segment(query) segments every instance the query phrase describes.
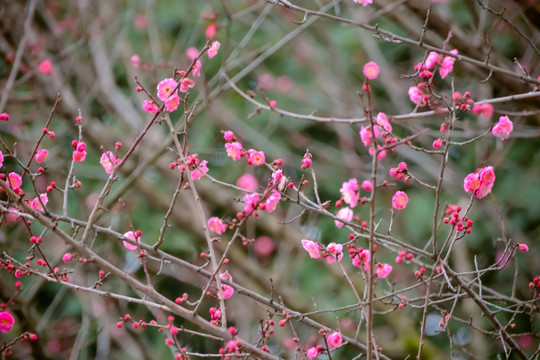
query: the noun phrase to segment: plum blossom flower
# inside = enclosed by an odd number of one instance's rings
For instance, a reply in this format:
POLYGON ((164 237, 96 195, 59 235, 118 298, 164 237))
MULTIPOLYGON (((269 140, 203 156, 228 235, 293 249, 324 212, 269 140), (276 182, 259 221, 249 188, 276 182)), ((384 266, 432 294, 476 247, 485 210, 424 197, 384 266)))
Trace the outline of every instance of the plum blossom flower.
POLYGON ((272 189, 270 196, 268 198, 265 203, 265 207, 266 211, 270 213, 275 210, 276 207, 278 203, 281 198, 281 195, 276 189, 272 189))
POLYGON ((210 229, 211 230, 219 235, 220 235, 225 232, 228 228, 227 224, 223 223, 223 221, 217 217, 211 217, 208 221, 208 225, 210 229))
POLYGON ((72 158, 74 162, 82 162, 85 160, 87 153, 85 150, 86 148, 86 144, 83 142, 79 142, 75 150, 73 151, 72 158))
POLYGON ((251 193, 253 194, 249 194, 245 195, 243 200, 245 204, 244 207, 243 211, 248 214, 252 213, 256 207, 259 203, 260 199, 259 198, 259 194, 257 193, 251 193))
POLYGON ((235 140, 235 136, 233 132, 229 130, 225 131, 224 132, 224 140, 229 141, 233 141, 235 140))
POLYGON ((401 191, 397 191, 394 195, 392 199, 392 206, 396 209, 400 210, 405 208, 408 202, 408 197, 405 192, 401 191))
POLYGON ((179 90, 180 92, 185 93, 191 88, 194 87, 195 83, 192 79, 185 77, 187 78, 182 79, 181 82, 179 90))
MULTIPOLYGON (((372 80, 376 79, 379 73, 380 69, 377 63, 376 63, 372 61, 365 64, 363 70, 364 75, 369 79, 372 80)), ((364 6, 367 5, 364 2, 364 6)))
POLYGON ((349 205, 353 208, 357 206, 359 198, 359 187, 358 182, 356 178, 353 178, 346 182, 343 182, 340 191, 343 197, 343 201, 349 205))
POLYGON ((308 359, 312 360, 316 358, 317 357, 319 353, 316 347, 312 347, 308 349, 306 354, 308 358, 308 359))
POLYGON ((242 151, 242 145, 238 142, 227 142, 229 143, 225 143, 225 145, 226 151, 228 156, 232 158, 233 162, 239 160, 242 156, 243 152, 242 151))
POLYGON ((20 175, 14 172, 11 172, 8 176, 9 183, 10 187, 14 190, 16 190, 20 188, 22 184, 22 179, 20 175))
POLYGON ((44 193, 39 195, 39 198, 37 197, 32 200, 30 204, 31 207, 35 210, 42 212, 44 211, 42 204, 43 202, 43 205, 47 205, 48 201, 48 198, 47 193, 44 193), (41 198, 41 203, 40 201, 41 198))
POLYGON ((4 156, 2 152, 0 150, 0 169, 3 165, 4 159, 4 156))
POLYGON ((206 160, 202 160, 204 161, 201 161, 197 168, 192 171, 191 172, 191 177, 193 180, 197 180, 201 179, 204 175, 204 174, 208 172, 209 170, 207 166, 208 161, 206 160))
POLYGON ((412 87, 410 87, 408 91, 409 97, 411 101, 412 102, 421 106, 425 106, 424 105, 422 101, 422 93, 420 89, 418 87, 414 86, 412 87))
POLYGON ((10 114, 3 112, 5 113, 0 113, 0 121, 9 121, 10 116, 8 115, 10 114))
POLYGON ((63 255, 62 260, 65 263, 70 262, 72 259, 72 254, 68 252, 63 255))
POLYGON ((249 149, 251 150, 248 150, 248 164, 250 164, 254 166, 259 166, 264 164, 265 162, 265 156, 263 151, 257 151, 253 149, 249 149))
MULTIPOLYGON (((352 209, 348 207, 343 207, 345 208, 342 208, 337 212, 336 217, 344 221, 350 222, 352 220, 353 216, 353 211, 352 209)), ((339 228, 343 228, 344 223, 337 220, 335 220, 335 226, 339 228)))
POLYGON ((376 118, 378 125, 385 129, 388 132, 392 132, 392 127, 385 113, 381 112, 379 112, 376 118))
POLYGON ((478 169, 475 173, 468 174, 464 181, 464 190, 467 192, 473 192, 475 196, 479 199, 484 197, 491 192, 495 180, 495 176, 492 165, 487 167, 478 169))
POLYGON ((368 192, 372 191, 373 187, 371 180, 364 180, 361 185, 363 189, 364 190, 368 192))
POLYGON ((160 100, 165 101, 172 95, 177 92, 175 90, 178 85, 178 83, 172 78, 167 78, 158 83, 157 88, 157 95, 160 100))
POLYGON ((198 77, 200 77, 200 71, 202 67, 202 64, 200 60, 197 60, 193 66, 192 71, 193 76, 198 77))
POLYGON ((241 188, 252 192, 257 190, 258 188, 258 180, 251 174, 247 173, 238 178, 238 179, 236 183, 237 186, 241 188))
POLYGON ((501 140, 505 141, 504 140, 508 139, 509 135, 513 130, 513 124, 511 120, 509 120, 508 116, 501 116, 498 122, 493 126, 492 131, 493 135, 498 136, 501 140))
POLYGON ((352 260, 352 264, 357 267, 365 269, 363 270, 368 272, 369 268, 370 258, 370 254, 369 250, 366 250, 362 249, 364 250, 358 252, 358 254, 356 254, 352 260))
MULTIPOLYGON (((140 235, 138 235, 136 231, 129 231, 124 234, 124 237, 138 243, 140 243, 141 240, 140 235)), ((126 241, 123 241, 123 245, 128 249, 131 250, 135 250, 137 249, 137 245, 131 243, 126 241)))
POLYGON ((100 163, 104 168, 107 174, 111 174, 113 171, 114 166, 120 162, 122 160, 116 158, 112 152, 110 151, 106 151, 108 152, 103 153, 100 159, 100 163))
POLYGON ((334 349, 340 346, 342 342, 342 337, 340 333, 338 332, 334 332, 327 336, 327 342, 329 349, 334 349))
POLYGON ((14 323, 15 322, 13 316, 8 312, 0 312, 0 332, 6 333, 12 330, 14 323))
POLYGON ((171 112, 175 111, 178 107, 180 103, 180 99, 178 95, 179 94, 174 94, 167 99, 165 103, 165 110, 169 112, 171 112))
POLYGON ((43 60, 39 65, 39 71, 44 74, 47 75, 51 75, 52 73, 52 65, 51 61, 47 59, 48 60, 43 60))
POLYGON ((524 252, 528 252, 529 250, 529 249, 528 245, 521 243, 517 245, 519 246, 518 247, 520 251, 524 252))
POLYGON ((432 51, 432 52, 429 53, 424 64, 424 68, 430 70, 436 65, 439 60, 440 55, 437 53, 432 51))
POLYGON ((303 239, 301 242, 304 249, 307 251, 311 258, 319 258, 320 256, 319 245, 315 241, 303 239))
POLYGON ((342 253, 343 246, 340 244, 336 244, 334 241, 327 246, 326 250, 328 253, 327 260, 328 264, 335 263, 333 262, 340 261, 343 257, 343 251, 342 253))
POLYGON ((379 264, 376 269, 376 273, 377 277, 381 278, 385 278, 389 275, 392 270, 392 266, 388 264, 379 264))
POLYGON ((152 114, 154 114, 158 112, 159 111, 159 107, 152 101, 148 100, 144 100, 142 106, 143 110, 152 114))
MULTIPOLYGON (((231 297, 234 293, 234 289, 231 285, 222 284, 222 293, 223 299, 227 299, 231 297)), ((228 281, 232 282, 233 280, 232 276, 227 272, 220 274, 220 278, 228 281)))
POLYGON ((219 41, 214 41, 211 45, 208 51, 208 57, 211 58, 212 58, 217 55, 218 51, 220 47, 220 45, 219 41))
POLYGON ((42 163, 46 158, 48 154, 48 150, 44 149, 39 149, 36 155, 36 162, 38 163, 42 163))
MULTIPOLYGON (((453 69, 453 65, 455 61, 455 58, 450 56, 445 56, 439 69, 439 73, 442 79, 444 79, 453 69)), ((450 51, 451 54, 455 55, 459 54, 457 49, 454 49, 450 51)))
POLYGON ((494 109, 492 105, 488 103, 483 103, 485 104, 475 104, 473 107, 473 113, 487 119, 492 117, 491 116, 493 115, 494 109))
POLYGON ((197 56, 199 53, 198 49, 194 47, 191 47, 187 49, 186 52, 187 57, 191 60, 194 60, 197 56))

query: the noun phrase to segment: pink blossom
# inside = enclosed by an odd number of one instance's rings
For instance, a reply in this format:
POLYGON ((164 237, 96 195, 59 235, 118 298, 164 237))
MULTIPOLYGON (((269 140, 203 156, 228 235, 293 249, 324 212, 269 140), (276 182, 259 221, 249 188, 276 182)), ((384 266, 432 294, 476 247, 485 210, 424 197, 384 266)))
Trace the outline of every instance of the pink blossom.
POLYGON ((328 253, 327 260, 328 264, 335 263, 333 262, 340 261, 343 257, 343 251, 342 253, 343 246, 340 244, 336 244, 335 242, 331 242, 327 247, 326 250, 328 253))
POLYGON ((238 142, 227 142, 229 143, 225 143, 225 145, 226 151, 228 156, 232 158, 233 162, 239 160, 242 156, 243 152, 242 151, 242 145, 238 142))
POLYGON ((257 239, 256 237, 253 247, 255 254, 259 257, 264 258, 268 257, 272 254, 276 247, 274 240, 271 237, 267 236, 259 236, 257 239))
POLYGON ((338 332, 334 332, 327 336, 327 342, 329 349, 334 349, 340 346, 342 342, 342 337, 340 333, 338 332))
MULTIPOLYGON (((376 79, 378 75, 380 70, 378 64, 372 61, 365 64, 363 69, 363 73, 368 79, 372 80, 376 79)), ((363 6, 367 5, 365 2, 363 6)))
POLYGON ((282 169, 280 169, 272 173, 272 185, 275 185, 280 191, 284 189, 287 183, 287 179, 282 173, 282 169))
POLYGON ((438 149, 442 147, 442 140, 443 139, 439 138, 435 140, 432 145, 435 149, 438 149))
POLYGON ((210 229, 211 230, 219 235, 220 235, 225 232, 228 228, 227 224, 223 223, 223 221, 217 217, 211 217, 208 221, 208 225, 210 229))
POLYGON ((483 103, 485 104, 475 104, 473 107, 473 114, 481 116, 485 118, 490 118, 493 114, 494 110, 492 105, 488 103, 483 103))
POLYGON ((192 79, 185 77, 187 78, 182 79, 181 82, 180 86, 179 91, 183 93, 185 93, 190 90, 189 89, 194 87, 195 83, 192 79))
POLYGON ((178 83, 172 78, 167 78, 158 83, 157 88, 157 95, 160 100, 165 101, 172 95, 176 92, 175 90, 178 85, 178 83))
POLYGON ((78 162, 82 162, 85 160, 87 153, 88 152, 84 151, 74 150, 72 155, 73 161, 78 162))
POLYGON ((255 193, 251 193, 253 194, 249 194, 245 195, 243 200, 245 204, 244 207, 243 211, 248 214, 251 214, 258 205, 260 200, 259 198, 259 194, 255 193))
POLYGON ((392 270, 392 266, 388 264, 380 264, 377 266, 376 273, 377 277, 381 278, 385 278, 389 275, 392 270))
POLYGON ((180 103, 180 99, 178 95, 176 94, 174 94, 167 99, 165 103, 165 110, 169 112, 171 112, 175 111, 178 107, 180 103))
POLYGON ((36 157, 36 162, 38 163, 42 163, 46 158, 48 154, 48 150, 44 149, 41 149, 37 152, 36 157))
POLYGON ((220 47, 220 45, 219 41, 214 41, 211 45, 211 46, 208 51, 208 57, 211 58, 212 58, 217 55, 218 51, 220 47))
POLYGON ((480 199, 484 197, 491 192, 495 180, 495 176, 492 165, 487 167, 478 169, 475 173, 468 174, 464 181, 464 190, 467 192, 473 192, 476 197, 480 199))
POLYGON ((352 264, 357 267, 365 269, 363 270, 368 272, 369 268, 370 258, 370 254, 369 250, 363 250, 358 252, 352 260, 352 264))
POLYGON ((426 59, 424 66, 425 69, 431 70, 439 60, 439 56, 441 56, 437 53, 432 51, 432 52, 429 53, 426 59))
POLYGON ((267 199, 265 203, 265 207, 266 211, 270 213, 274 211, 278 203, 281 198, 281 194, 275 189, 272 189, 270 196, 267 199))
POLYGON ((0 121, 9 121, 10 116, 9 115, 8 113, 0 113, 0 121))
POLYGON ((208 172, 209 170, 207 166, 208 161, 206 160, 202 160, 204 161, 201 161, 197 168, 192 171, 191 172, 191 178, 194 180, 198 180, 202 178, 204 174, 208 172))
POLYGON ((193 60, 198 56, 199 52, 199 50, 198 49, 194 47, 191 47, 187 49, 186 53, 187 57, 191 60, 193 60))
MULTIPOLYGON (((337 212, 336 217, 344 221, 350 222, 352 220, 353 216, 353 211, 352 209, 348 207, 343 207, 345 208, 342 208, 337 212)), ((343 228, 344 223, 337 220, 335 220, 335 226, 339 228, 343 228)))
POLYGON ((361 2, 363 6, 367 6, 368 4, 372 4, 372 0, 352 0, 356 3, 360 3, 361 2))
MULTIPOLYGON (((129 231, 124 234, 124 237, 138 243, 140 243, 141 239, 140 236, 137 236, 137 232, 133 231, 129 231)), ((123 241, 124 246, 128 249, 131 250, 135 250, 137 249, 137 245, 131 243, 126 241, 123 241)))
POLYGON ((35 210, 42 212, 44 211, 42 204, 43 202, 43 205, 47 205, 48 201, 48 198, 47 193, 44 193, 39 195, 39 198, 37 197, 32 200, 30 204, 31 207, 35 210), (40 201, 41 198, 41 203, 40 201))
POLYGON ((258 188, 258 182, 256 178, 252 175, 248 173, 246 173, 243 175, 237 180, 236 185, 241 188, 252 192, 257 190, 258 188))
MULTIPOLYGON (((362 141, 365 147, 368 147, 371 143, 373 139, 371 128, 371 126, 361 126, 361 129, 359 133, 362 141)), ((375 127, 374 132, 375 136, 379 136, 379 131, 377 127, 375 127)))
POLYGON ((504 141, 504 140, 508 139, 509 135, 513 130, 513 124, 511 120, 509 120, 508 116, 501 116, 498 122, 493 126, 492 133, 499 138, 504 141))
POLYGON ((14 172, 11 172, 8 176, 9 183, 10 187, 14 190, 16 190, 21 187, 22 183, 22 179, 20 175, 14 172))
POLYGON ((318 355, 319 354, 317 349, 316 347, 312 347, 307 350, 307 356, 309 360, 315 359, 318 355))
POLYGON ((8 312, 0 312, 0 332, 6 333, 12 330, 14 323, 14 319, 12 315, 8 312))
POLYGON ((320 256, 319 245, 315 241, 307 240, 303 239, 301 242, 304 249, 307 251, 311 258, 319 258, 320 256))
POLYGON ((409 88, 408 92, 411 102, 415 103, 413 104, 419 104, 420 102, 420 106, 424 106, 421 103, 422 98, 422 94, 419 88, 415 86, 409 88))
POLYGON ((106 151, 108 152, 103 153, 100 159, 100 163, 104 168, 107 174, 109 174, 113 172, 113 167, 121 161, 120 159, 116 159, 114 155, 111 151, 106 151))
POLYGON ((2 152, 0 150, 0 168, 3 166, 4 156, 2 152))
POLYGON ((517 245, 519 246, 518 247, 520 251, 524 252, 528 252, 529 250, 529 249, 528 245, 521 243, 517 245))
POLYGON ((200 71, 202 67, 202 64, 200 60, 197 60, 193 66, 192 71, 193 76, 198 77, 200 77, 200 71))
POLYGON ((68 252, 63 255, 62 260, 65 263, 70 262, 72 259, 72 254, 68 252))
MULTIPOLYGON (((234 293, 234 289, 231 285, 222 284, 222 293, 223 299, 227 299, 231 297, 234 293)), ((231 282, 233 281, 232 276, 227 272, 220 274, 220 278, 228 281, 231 282)))
POLYGON ((152 114, 154 114, 158 112, 159 111, 159 107, 152 101, 148 100, 144 100, 142 106, 143 110, 144 110, 152 114))
POLYGON ((44 74, 47 75, 51 75, 52 73, 52 64, 50 60, 43 60, 39 65, 39 71, 44 74))
POLYGON ((392 132, 392 127, 385 113, 381 112, 380 111, 377 115, 377 118, 376 118, 378 125, 385 129, 388 132, 392 132))
POLYGON ((233 141, 235 140, 235 136, 233 132, 229 130, 225 131, 224 132, 224 140, 229 141, 233 141))
MULTIPOLYGON (((455 61, 455 58, 450 56, 445 56, 439 69, 439 73, 442 79, 444 79, 453 69, 453 65, 455 61)), ((455 55, 459 54, 458 53, 457 49, 455 49, 450 51, 451 54, 455 55)))
POLYGON ((130 57, 130 61, 133 67, 135 68, 139 68, 140 66, 140 58, 139 56, 135 54, 130 57))
POLYGON ((371 181, 369 180, 364 180, 362 183, 362 187, 365 191, 369 192, 372 191, 373 187, 373 185, 371 181))
POLYGON ((400 210, 405 208, 408 202, 408 198, 405 192, 401 191, 397 191, 394 195, 392 199, 392 206, 396 209, 400 210))
POLYGON ((359 198, 359 187, 357 179, 353 178, 346 182, 343 182, 340 191, 343 197, 343 201, 349 205, 353 208, 357 206, 359 198))
POLYGON ((257 151, 253 149, 249 149, 251 150, 248 150, 248 164, 250 164, 254 166, 259 166, 264 164, 265 162, 265 156, 263 151, 257 151))

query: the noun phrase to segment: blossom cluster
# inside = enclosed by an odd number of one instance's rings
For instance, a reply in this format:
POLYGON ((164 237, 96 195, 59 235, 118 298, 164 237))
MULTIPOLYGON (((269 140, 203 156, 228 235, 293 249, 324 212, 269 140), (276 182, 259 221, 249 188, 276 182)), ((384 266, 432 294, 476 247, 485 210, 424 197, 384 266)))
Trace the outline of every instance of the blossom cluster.
POLYGON ((471 192, 479 199, 483 198, 491 192, 495 180, 495 176, 492 165, 487 167, 477 169, 475 173, 468 174, 464 181, 464 190, 467 192, 471 192))

